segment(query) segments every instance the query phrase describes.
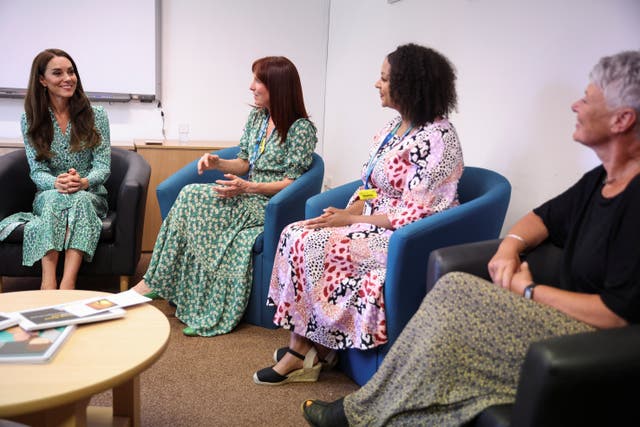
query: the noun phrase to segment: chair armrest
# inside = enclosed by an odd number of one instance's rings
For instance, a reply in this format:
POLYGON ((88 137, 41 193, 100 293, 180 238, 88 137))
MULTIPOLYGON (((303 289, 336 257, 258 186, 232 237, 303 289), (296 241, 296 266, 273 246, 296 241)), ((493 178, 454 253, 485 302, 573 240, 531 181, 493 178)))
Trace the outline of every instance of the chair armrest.
MULTIPOLYGON (((429 257, 427 270, 426 283, 427 293, 431 290, 439 278, 452 271, 459 271, 469 273, 490 281, 487 265, 489 261, 496 252, 501 241, 497 239, 444 247, 433 251, 429 257)), ((562 267, 562 250, 549 241, 545 241, 527 253, 523 254, 522 258, 528 261, 535 283, 559 285, 562 267)))
POLYGON ((426 287, 428 293, 431 290, 439 278, 450 272, 457 271, 466 272, 488 280, 490 279, 487 267, 488 262, 497 250, 501 240, 497 239, 484 241, 451 246, 434 250, 429 257, 428 262, 426 287))
POLYGON ((385 306, 387 310, 387 330, 389 342, 393 342, 416 311, 426 293, 424 279, 427 273, 427 259, 433 250, 447 246, 497 238, 500 230, 501 222, 490 227, 485 224, 493 223, 493 219, 482 219, 495 211, 490 198, 474 200, 427 217, 394 231, 389 243, 385 289, 385 306))
POLYGON ((29 175, 29 168, 24 150, 16 150, 0 156, 0 201, 0 220, 16 212, 30 212, 36 191, 35 185, 29 175))
POLYGON ((531 344, 523 364, 512 416, 512 426, 529 426, 640 425, 640 412, 637 408, 637 388, 640 381, 640 325, 559 337, 531 344))
POLYGON ((324 175, 324 163, 320 156, 313 152, 313 160, 309 170, 271 198, 266 206, 263 245, 264 260, 273 262, 281 233, 285 226, 293 222, 298 221, 304 218, 305 210, 305 201, 319 193, 321 189, 324 175))
POLYGON ((147 161, 139 154, 132 152, 128 152, 127 157, 128 167, 119 189, 118 188, 116 219, 116 235, 121 237, 116 239, 119 244, 123 243, 127 244, 132 243, 130 247, 119 247, 119 250, 124 250, 131 251, 131 256, 135 256, 135 254, 140 252, 137 248, 141 248, 142 232, 144 221, 144 215, 146 204, 146 197, 150 180, 151 168, 147 161))
POLYGON ((327 207, 332 206, 339 208, 344 208, 355 191, 362 183, 360 180, 356 180, 339 186, 319 194, 307 200, 305 211, 305 219, 314 218, 322 214, 324 209, 327 207))
MULTIPOLYGON (((199 158, 184 166, 158 185, 156 189, 156 194, 159 204, 162 219, 164 220, 180 192, 183 187, 189 184, 200 183, 210 183, 223 178, 223 173, 218 170, 211 170, 205 171, 201 176, 197 172, 197 165, 199 158)), ((235 146, 213 152, 224 159, 234 159, 239 151, 239 147, 235 146)))

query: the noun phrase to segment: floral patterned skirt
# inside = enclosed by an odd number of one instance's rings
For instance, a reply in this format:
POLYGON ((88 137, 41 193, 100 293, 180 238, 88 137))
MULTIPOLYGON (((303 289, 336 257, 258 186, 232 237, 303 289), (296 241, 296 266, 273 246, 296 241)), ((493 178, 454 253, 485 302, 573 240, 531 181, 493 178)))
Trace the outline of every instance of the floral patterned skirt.
POLYGON ((265 206, 268 200, 265 196, 243 195, 228 199, 218 197, 211 184, 192 184, 183 188, 161 227, 154 248, 149 267, 144 277, 146 284, 161 296, 177 304, 176 317, 193 329, 201 336, 212 336, 230 332, 242 318, 251 291, 252 273, 252 248, 257 237, 263 230, 265 206))
POLYGON ((0 240, 5 239, 19 224, 25 224, 23 242, 23 265, 31 266, 45 256, 49 251, 54 250, 60 252, 69 249, 75 249, 83 252, 85 262, 91 262, 98 243, 102 227, 102 218, 106 217, 107 209, 106 190, 101 185, 96 192, 84 191, 68 194, 52 190, 41 191, 36 194, 33 205, 33 213, 22 212, 14 214, 0 221, 0 240))
POLYGON ((344 399, 344 409, 350 425, 359 426, 403 425, 410 426, 459 426, 471 420, 488 406, 514 402, 521 365, 530 343, 557 336, 593 331, 593 327, 578 321, 550 307, 523 298, 475 276, 464 273, 450 273, 439 280, 434 288, 425 298, 421 306, 393 345, 376 374, 359 390, 344 399))
POLYGON ((383 286, 385 278, 388 242, 393 231, 368 224, 356 224, 344 227, 313 229, 306 229, 303 221, 288 225, 282 232, 272 274, 268 303, 277 307, 273 323, 329 348, 340 349, 349 348, 368 349, 387 342, 383 294, 383 286))

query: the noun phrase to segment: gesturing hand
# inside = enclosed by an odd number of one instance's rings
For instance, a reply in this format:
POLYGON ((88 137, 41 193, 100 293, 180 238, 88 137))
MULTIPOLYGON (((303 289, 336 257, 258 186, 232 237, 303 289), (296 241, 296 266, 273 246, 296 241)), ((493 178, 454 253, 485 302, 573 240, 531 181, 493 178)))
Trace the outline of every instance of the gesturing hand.
POLYGON ((329 207, 325 209, 323 214, 315 218, 310 219, 306 221, 306 228, 314 228, 337 227, 348 225, 352 223, 352 215, 346 210, 333 207, 329 207))
POLYGON ((242 179, 235 175, 231 174, 225 174, 224 176, 228 180, 218 180, 214 181, 220 186, 214 186, 213 189, 218 193, 220 197, 224 198, 228 198, 236 196, 243 193, 246 193, 249 188, 250 184, 248 181, 242 179))
POLYGON ((218 155, 211 154, 206 152, 198 161, 197 169, 199 176, 206 170, 218 169, 220 159, 218 155))

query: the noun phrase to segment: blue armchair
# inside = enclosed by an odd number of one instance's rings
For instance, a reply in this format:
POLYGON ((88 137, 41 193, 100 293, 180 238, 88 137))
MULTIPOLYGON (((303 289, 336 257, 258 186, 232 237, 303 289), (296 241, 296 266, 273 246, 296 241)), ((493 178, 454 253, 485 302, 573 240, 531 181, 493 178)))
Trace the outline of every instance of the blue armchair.
MULTIPOLYGON (((266 306, 270 278, 278 242, 282 229, 289 223, 304 219, 305 202, 308 198, 319 193, 321 189, 324 173, 324 164, 322 158, 314 152, 312 165, 309 170, 291 184, 271 198, 266 207, 264 231, 256 240, 253 247, 253 278, 251 294, 243 320, 254 325, 270 328, 275 328, 273 321, 274 309, 266 306)), ((158 185, 156 191, 162 218, 166 217, 181 189, 186 185, 194 183, 210 183, 224 177, 220 171, 206 171, 201 175, 197 175, 197 159, 184 167, 158 185)), ((239 151, 238 146, 218 150, 216 154, 225 159, 234 159, 239 151)))
MULTIPOLYGON (((510 199, 511 187, 506 178, 493 171, 476 167, 465 167, 458 189, 460 205, 446 211, 427 217, 396 230, 390 238, 384 294, 388 343, 373 349, 364 351, 354 349, 342 351, 340 355, 340 368, 359 385, 364 384, 375 373, 389 349, 412 316, 417 310, 426 293, 424 283, 427 267, 425 260, 433 249, 451 245, 498 238, 510 199)), ((322 213, 322 209, 328 206, 345 207, 349 198, 360 184, 359 180, 338 187, 313 197, 306 202, 306 218, 316 217, 322 213)))

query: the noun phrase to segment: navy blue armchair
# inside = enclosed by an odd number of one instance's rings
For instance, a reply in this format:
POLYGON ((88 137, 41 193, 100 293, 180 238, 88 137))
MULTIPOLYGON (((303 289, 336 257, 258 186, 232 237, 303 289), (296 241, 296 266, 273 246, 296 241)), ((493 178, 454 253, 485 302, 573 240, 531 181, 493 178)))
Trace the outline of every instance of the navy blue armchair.
MULTIPOLYGON (((375 373, 389 349, 407 323, 416 311, 425 295, 424 279, 427 268, 425 260, 432 250, 449 245, 497 238, 500 233, 510 199, 511 187, 507 179, 493 171, 476 167, 465 167, 458 189, 460 205, 456 207, 420 220, 396 230, 390 238, 384 294, 388 343, 367 351, 351 349, 340 352, 340 368, 359 385, 364 384, 375 373)), ((338 187, 313 197, 306 202, 306 217, 311 218, 320 215, 326 206, 345 207, 349 198, 360 184, 359 180, 338 187)))
MULTIPOLYGON (((272 268, 281 231, 287 224, 304 219, 305 201, 320 192, 324 174, 324 164, 322 158, 314 152, 312 165, 309 170, 284 189, 272 197, 266 206, 264 230, 258 237, 253 247, 253 278, 251 294, 243 320, 254 325, 270 328, 275 328, 273 322, 274 308, 266 306, 272 268)), ((158 185, 156 192, 163 220, 167 216, 181 189, 186 185, 194 183, 210 183, 223 178, 223 174, 218 170, 206 171, 201 175, 197 174, 197 159, 184 167, 158 185)), ((234 159, 239 151, 238 146, 218 150, 216 154, 225 159, 234 159)))

